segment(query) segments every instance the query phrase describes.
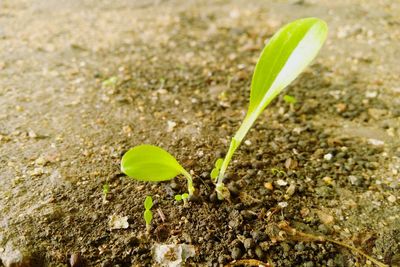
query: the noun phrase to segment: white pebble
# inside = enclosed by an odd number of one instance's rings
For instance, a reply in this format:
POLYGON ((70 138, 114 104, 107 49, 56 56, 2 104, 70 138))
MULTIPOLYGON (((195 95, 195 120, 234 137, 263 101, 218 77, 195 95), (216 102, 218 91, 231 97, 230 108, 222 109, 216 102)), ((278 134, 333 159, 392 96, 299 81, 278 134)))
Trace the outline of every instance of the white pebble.
POLYGON ((252 144, 250 140, 245 140, 244 144, 248 146, 250 146, 252 144))
POLYGON ((280 186, 286 186, 287 184, 287 182, 281 179, 279 179, 275 182, 280 186))
POLYGON ((330 161, 332 159, 333 155, 330 153, 326 154, 325 153, 324 158, 325 160, 330 161))
POLYGON ((288 206, 288 203, 286 202, 279 202, 278 205, 279 206, 282 208, 284 208, 288 206))

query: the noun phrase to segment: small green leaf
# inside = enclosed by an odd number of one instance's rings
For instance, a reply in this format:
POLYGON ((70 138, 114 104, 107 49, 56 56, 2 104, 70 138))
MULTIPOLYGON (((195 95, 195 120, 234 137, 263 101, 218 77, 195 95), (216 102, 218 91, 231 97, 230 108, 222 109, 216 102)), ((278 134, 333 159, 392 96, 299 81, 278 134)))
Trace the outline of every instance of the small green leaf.
POLYGON ((183 195, 182 193, 182 200, 186 199, 190 196, 189 195, 188 193, 184 193, 183 195))
POLYGON ((153 217, 153 213, 149 210, 146 210, 144 213, 144 219, 147 225, 150 225, 153 217))
POLYGON ((182 199, 182 195, 178 195, 180 194, 176 195, 174 196, 176 197, 174 197, 176 201, 181 201, 182 199))
POLYGON ((106 182, 103 186, 103 194, 108 194, 110 190, 109 184, 107 183, 106 182))
POLYGON ((216 162, 215 163, 215 168, 217 168, 219 170, 221 167, 223 162, 223 158, 218 158, 216 162))
POLYGON ((173 156, 166 151, 156 146, 148 145, 139 145, 126 152, 122 158, 121 167, 122 172, 137 180, 144 181, 151 181, 153 182, 169 180, 180 174, 184 174, 186 172, 173 156))
POLYGON ((152 208, 153 204, 152 197, 150 196, 146 196, 144 203, 144 206, 146 210, 150 210, 152 208))
POLYGON ((288 95, 284 95, 283 99, 286 103, 291 104, 295 104, 297 101, 297 99, 293 96, 288 95))
POLYGON ((115 76, 113 76, 111 77, 106 80, 104 80, 102 84, 107 87, 108 86, 113 86, 117 83, 117 79, 119 79, 115 76))
POLYGON ((211 174, 210 175, 212 179, 216 179, 218 177, 219 169, 215 168, 211 171, 211 174))

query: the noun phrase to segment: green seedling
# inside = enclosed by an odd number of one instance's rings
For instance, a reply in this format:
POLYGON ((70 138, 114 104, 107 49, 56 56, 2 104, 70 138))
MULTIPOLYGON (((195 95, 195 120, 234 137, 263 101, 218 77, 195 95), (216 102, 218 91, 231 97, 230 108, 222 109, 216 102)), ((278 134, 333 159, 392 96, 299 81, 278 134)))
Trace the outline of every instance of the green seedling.
POLYGON ((153 218, 153 214, 151 210, 151 209, 153 205, 152 197, 150 196, 146 196, 144 203, 145 210, 144 213, 144 219, 146 223, 146 229, 147 233, 150 233, 151 223, 151 222, 153 218))
POLYGON ((171 154, 159 147, 150 145, 140 145, 131 149, 123 155, 121 162, 121 171, 130 177, 140 181, 144 181, 157 182, 170 180, 181 174, 187 179, 188 191, 190 197, 194 191, 192 175, 186 171, 171 154))
POLYGON ((276 168, 272 168, 271 170, 272 174, 276 175, 276 173, 279 177, 281 175, 283 176, 287 176, 286 172, 282 170, 276 168))
MULTIPOLYGON (((325 41, 327 34, 327 26, 325 22, 316 18, 303 18, 290 23, 284 26, 275 34, 264 48, 256 65, 252 79, 250 95, 250 102, 247 113, 243 121, 238 130, 232 139, 227 153, 219 169, 218 179, 216 185, 219 200, 229 197, 229 192, 223 183, 225 177, 225 173, 235 151, 237 149, 255 121, 272 100, 288 85, 292 82, 315 57, 325 41)), ((211 176, 216 176, 214 172, 211 176)))
POLYGON ((104 183, 102 188, 103 194, 103 203, 106 203, 107 201, 107 196, 110 191, 110 187, 107 181, 105 184, 104 183))
POLYGON ((297 99, 293 96, 288 95, 284 95, 283 99, 286 103, 291 104, 295 104, 297 101, 297 99))

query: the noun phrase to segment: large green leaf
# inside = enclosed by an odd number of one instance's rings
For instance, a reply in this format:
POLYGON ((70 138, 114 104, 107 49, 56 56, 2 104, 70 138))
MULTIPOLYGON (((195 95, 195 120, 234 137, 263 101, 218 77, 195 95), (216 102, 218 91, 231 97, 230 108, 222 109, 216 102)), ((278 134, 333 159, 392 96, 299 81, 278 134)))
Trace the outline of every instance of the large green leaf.
POLYGON ((137 180, 144 181, 151 181, 153 182, 169 180, 177 176, 177 175, 187 173, 184 169, 170 153, 156 146, 148 145, 139 145, 126 152, 122 158, 121 167, 122 172, 137 180))
POLYGON ((275 34, 263 50, 257 64, 252 78, 249 113, 253 112, 258 108, 262 111, 265 107, 276 95, 296 78, 301 72, 314 58, 323 44, 327 34, 327 26, 325 22, 316 18, 300 19, 286 25, 275 34))

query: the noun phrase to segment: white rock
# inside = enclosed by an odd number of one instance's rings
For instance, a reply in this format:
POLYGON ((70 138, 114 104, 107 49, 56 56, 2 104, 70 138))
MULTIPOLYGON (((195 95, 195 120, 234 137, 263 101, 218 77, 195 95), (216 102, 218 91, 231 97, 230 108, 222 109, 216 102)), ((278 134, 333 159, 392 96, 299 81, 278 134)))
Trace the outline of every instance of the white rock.
POLYGON ((330 161, 332 159, 333 155, 330 153, 326 154, 325 153, 324 158, 325 160, 330 161))
POLYGON ((108 227, 109 225, 110 230, 119 229, 125 229, 129 227, 128 218, 127 216, 119 216, 114 214, 109 217, 108 227))
POLYGON ((380 146, 384 145, 384 141, 376 139, 368 139, 368 143, 369 143, 376 146, 380 146))
POLYGON ((162 266, 169 267, 180 267, 185 262, 187 258, 192 257, 196 255, 196 251, 194 245, 180 244, 172 244, 168 245, 164 244, 155 244, 153 248, 153 259, 162 266))

